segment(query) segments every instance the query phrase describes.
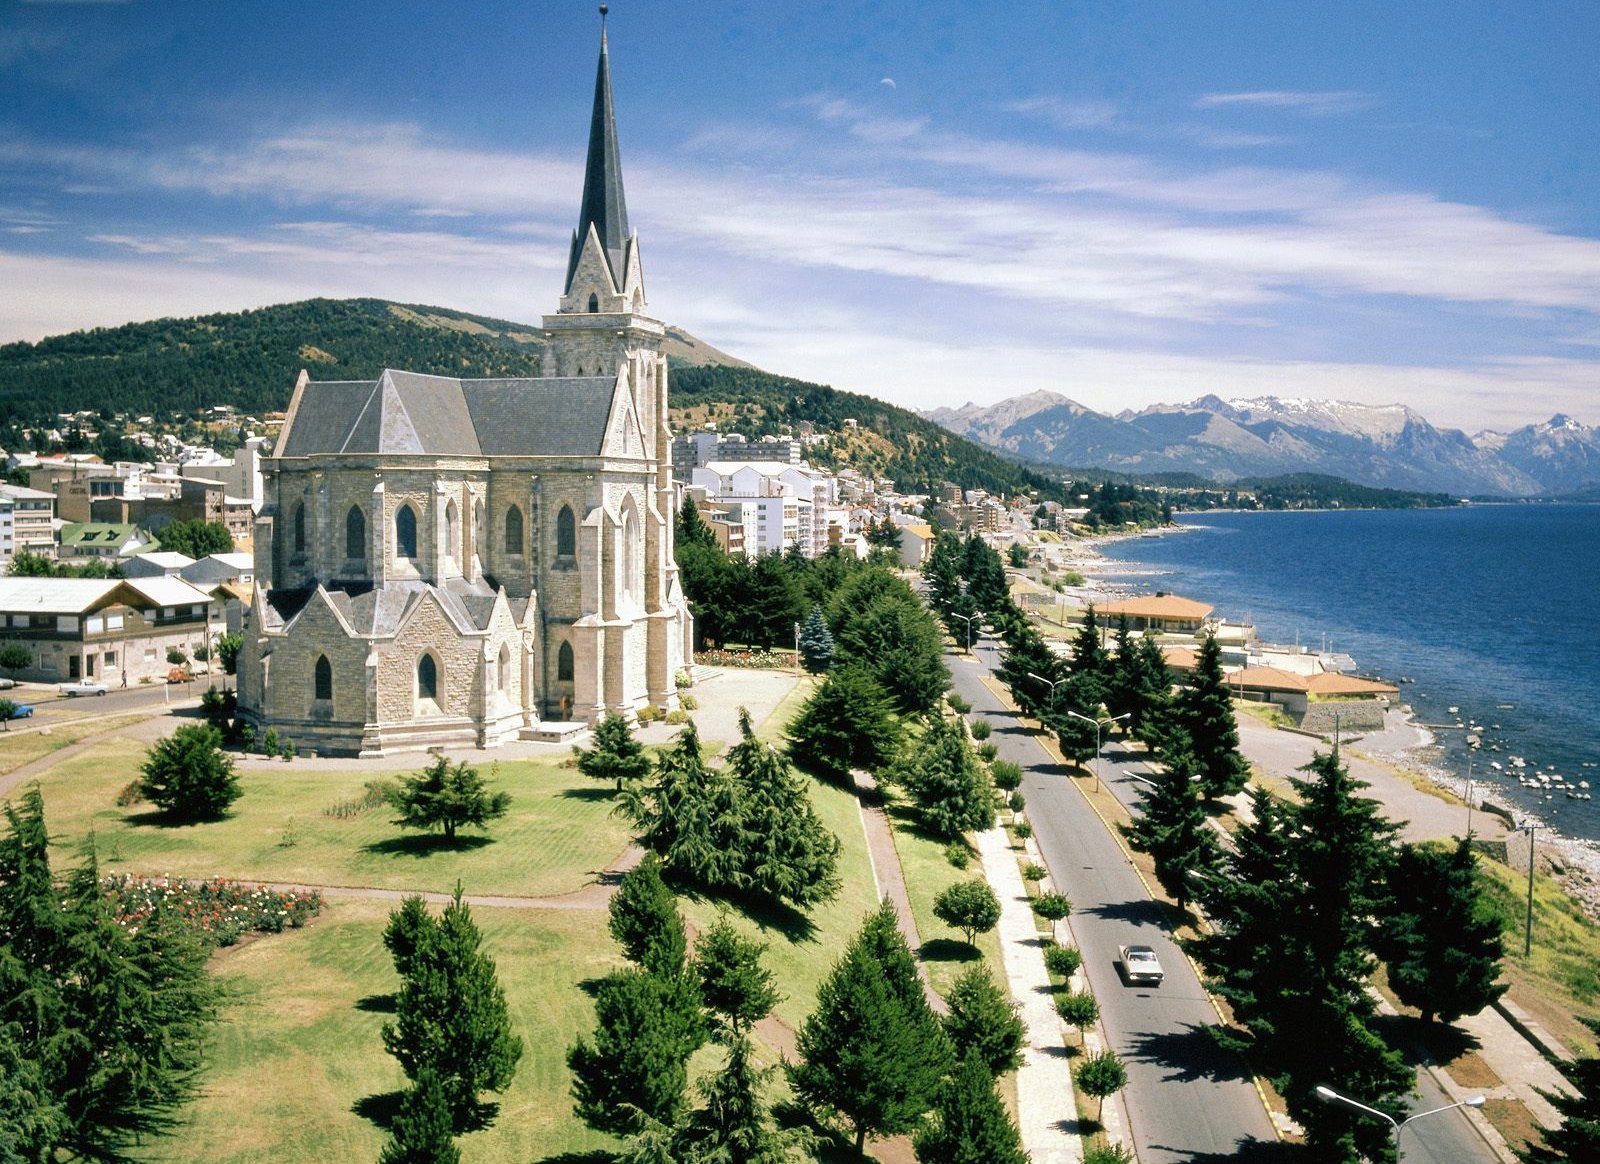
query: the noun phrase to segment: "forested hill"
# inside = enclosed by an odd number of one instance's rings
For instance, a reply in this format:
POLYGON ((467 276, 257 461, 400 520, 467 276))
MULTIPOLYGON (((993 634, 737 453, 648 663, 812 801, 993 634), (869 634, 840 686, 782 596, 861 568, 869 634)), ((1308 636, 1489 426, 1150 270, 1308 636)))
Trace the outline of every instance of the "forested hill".
MULTIPOLYGON (((482 377, 536 375, 545 340, 537 327, 433 307, 398 304, 376 299, 316 299, 241 312, 137 323, 0 346, 0 424, 38 422, 59 413, 85 409, 164 419, 213 405, 230 404, 254 415, 285 408, 301 367, 320 380, 373 378, 385 367, 442 375, 482 377)), ((674 361, 740 363, 680 330, 669 329, 666 351, 674 361)))
POLYGON ((889 477, 904 492, 931 491, 944 481, 1007 495, 1032 488, 1044 499, 1066 502, 1073 490, 1058 477, 1038 473, 951 432, 913 412, 864 395, 755 370, 710 365, 674 368, 671 380, 671 402, 675 429, 696 428, 713 419, 722 431, 736 431, 750 437, 777 433, 782 427, 797 431, 808 421, 818 432, 836 434, 828 444, 811 447, 806 456, 814 463, 827 468, 853 467, 863 472, 889 477))

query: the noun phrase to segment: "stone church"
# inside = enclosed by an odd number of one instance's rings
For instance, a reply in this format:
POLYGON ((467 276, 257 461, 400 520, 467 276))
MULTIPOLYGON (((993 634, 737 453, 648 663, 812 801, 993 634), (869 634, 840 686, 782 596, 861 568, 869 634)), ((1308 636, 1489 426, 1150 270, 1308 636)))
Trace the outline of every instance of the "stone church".
POLYGON ((647 315, 638 240, 628 229, 605 38, 602 33, 582 205, 558 310, 543 319, 547 342, 539 378, 466 380, 386 369, 375 381, 314 382, 301 372, 275 451, 263 462, 265 501, 255 526, 256 590, 239 656, 239 711, 261 728, 273 726, 303 751, 369 755, 445 744, 490 747, 559 720, 591 721, 606 712, 676 706, 675 678, 691 659, 692 626, 675 567, 664 325, 647 315))

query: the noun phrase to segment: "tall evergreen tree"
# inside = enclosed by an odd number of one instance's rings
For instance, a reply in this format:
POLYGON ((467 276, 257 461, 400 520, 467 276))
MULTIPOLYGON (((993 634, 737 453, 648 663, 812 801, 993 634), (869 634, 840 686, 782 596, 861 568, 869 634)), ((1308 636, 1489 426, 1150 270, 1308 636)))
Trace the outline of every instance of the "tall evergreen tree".
POLYGON ((949 1009, 942 1021, 949 1042, 965 1056, 979 1058, 994 1077, 1013 1070, 1021 1065, 1021 1050, 1025 1042, 1026 1032, 1016 1006, 981 963, 965 971, 952 986, 946 998, 949 1009))
POLYGON ((799 638, 799 650, 807 671, 815 674, 828 671, 834 662, 835 647, 832 635, 823 616, 820 605, 814 605, 810 614, 803 626, 799 638))
POLYGON ((675 539, 676 546, 693 546, 716 547, 715 535, 698 513, 698 507, 693 496, 685 493, 683 504, 677 516, 675 539))
POLYGON ((1173 718, 1172 675, 1156 635, 1146 635, 1139 640, 1136 652, 1139 664, 1140 677, 1137 704, 1129 724, 1130 733, 1148 744, 1158 737, 1163 726, 1173 718))
POLYGON ((627 718, 617 713, 607 713, 594 729, 592 747, 588 749, 574 746, 573 750, 578 770, 591 778, 614 781, 616 790, 620 791, 626 782, 640 781, 648 777, 653 767, 641 744, 636 740, 627 718))
POLYGON ((936 707, 950 681, 943 659, 943 639, 926 609, 903 582, 895 578, 896 587, 880 595, 868 606, 854 613, 834 631, 838 663, 845 667, 855 666, 874 676, 899 711, 909 714, 927 712, 936 707))
POLYGON ((1447 1023, 1482 1010, 1506 992, 1507 984, 1497 982, 1502 951, 1500 925, 1485 912, 1475 873, 1476 862, 1468 842, 1464 837, 1452 850, 1402 844, 1388 876, 1390 903, 1383 920, 1377 953, 1387 964, 1389 983, 1400 1001, 1421 1011, 1425 1023, 1437 1016, 1447 1023))
POLYGON ((836 868, 842 844, 816 813, 805 781, 794 772, 786 756, 754 736, 747 710, 740 708, 741 741, 729 751, 727 771, 733 783, 740 814, 740 828, 749 841, 740 853, 744 891, 765 899, 803 909, 833 898, 842 884, 836 868))
POLYGON ((1222 862, 1218 835, 1211 826, 1197 784, 1200 769, 1188 752, 1167 753, 1153 786, 1143 790, 1140 815, 1130 824, 1122 826, 1131 847, 1153 857, 1157 881, 1184 911, 1197 894, 1194 879, 1214 876, 1222 862))
POLYGON ((995 818, 995 795, 984 768, 979 764, 962 725, 941 715, 933 718, 922 738, 887 774, 887 779, 905 788, 912 797, 918 819, 929 831, 947 838, 957 838, 964 832, 991 828, 995 818))
POLYGON ((930 603, 946 620, 957 599, 963 595, 961 571, 963 560, 960 537, 942 532, 937 535, 932 549, 923 566, 922 575, 927 584, 930 603))
POLYGON ((643 785, 624 789, 616 811, 629 817, 640 831, 640 843, 661 857, 664 871, 670 876, 716 891, 739 890, 744 884, 741 866, 742 824, 737 788, 724 773, 708 766, 703 759, 697 731, 692 721, 679 732, 672 745, 658 754, 655 779, 643 785))
POLYGON ((869 1134, 893 1134, 912 1130, 930 1106, 949 1063, 949 1051, 943 1035, 926 1003, 911 955, 895 925, 892 907, 886 904, 872 915, 819 989, 817 1007, 802 1026, 798 1038, 799 1061, 788 1068, 795 1094, 813 1107, 837 1110, 853 1130, 858 1154, 869 1134))
POLYGON ((1109 715, 1129 715, 1129 731, 1136 730, 1138 717, 1141 710, 1144 676, 1137 640, 1133 634, 1128 616, 1121 612, 1116 622, 1116 650, 1108 661, 1106 671, 1105 702, 1109 715))
POLYGON ((771 974, 759 961, 766 945, 742 937, 724 915, 697 941, 694 964, 703 1003, 720 1029, 731 1038, 741 1037, 774 1006, 780 997, 771 974))
POLYGON ((995 1079, 980 1056, 969 1053, 940 1088, 932 1121, 919 1130, 913 1148, 920 1164, 1027 1164, 1028 1155, 1022 1148, 1019 1133, 996 1089, 995 1079))
MULTIPOLYGON (((1564 1118, 1558 1127, 1540 1130, 1540 1140, 1518 1151, 1519 1157, 1528 1164, 1557 1164, 1571 1162, 1600 1160, 1600 1055, 1588 1055, 1571 1061, 1562 1070, 1574 1089, 1572 1094, 1541 1090, 1542 1094, 1564 1118)), ((1579 1016, 1595 1038, 1600 1040, 1600 1020, 1579 1016)))
POLYGON ((242 794, 231 757, 222 751, 222 734, 210 724, 191 724, 181 727, 152 745, 141 768, 140 793, 176 820, 207 821, 220 819, 242 794))
POLYGON ((508 811, 511 797, 504 791, 493 792, 476 768, 463 760, 452 766, 445 756, 440 755, 419 774, 405 778, 400 785, 389 793, 390 804, 400 815, 392 822, 406 828, 441 831, 446 842, 453 842, 459 828, 466 826, 482 829, 508 811))
POLYGON ((877 770, 896 758, 902 734, 886 695, 871 675, 858 668, 844 667, 831 672, 806 702, 787 728, 790 754, 798 766, 832 781, 846 783, 853 769, 877 770))
POLYGON ((1213 800, 1235 794, 1243 789, 1248 779, 1248 766, 1240 752, 1238 729, 1221 665, 1220 647, 1213 634, 1202 637, 1196 670, 1190 685, 1180 696, 1179 719, 1188 739, 1188 745, 1202 772, 1202 788, 1207 798, 1213 800))
POLYGON ((1031 627, 1025 627, 1010 639, 996 674, 1007 686, 1013 700, 1024 715, 1039 718, 1051 704, 1052 688, 1045 680, 1065 679, 1065 663, 1046 643, 1040 634, 1031 627))
POLYGON ((1095 723, 1101 716, 1102 708, 1099 700, 1101 688, 1096 677, 1081 673, 1068 676, 1067 681, 1057 686, 1042 718, 1046 726, 1055 732, 1063 755, 1081 766, 1093 760, 1109 726, 1104 724, 1098 732, 1095 723))
POLYGON ((752 1060, 752 1049, 748 1038, 739 1035, 728 1044, 728 1059, 723 1069, 698 1084, 706 1105, 694 1112, 677 1141, 680 1158, 688 1164, 781 1164, 790 1158, 788 1149, 795 1137, 772 1127, 768 1106, 760 1094, 776 1068, 757 1069, 752 1060))
POLYGON ((448 1091, 435 1071, 428 1065, 419 1069, 415 1083, 403 1096, 390 1129, 390 1138, 379 1158, 379 1164, 459 1164, 460 1153, 454 1141, 454 1129, 448 1091))
POLYGON ((1070 674, 1091 676, 1100 684, 1101 700, 1104 698, 1105 682, 1110 670, 1109 660, 1102 641, 1101 627, 1094 607, 1091 603, 1085 609, 1082 624, 1073 639, 1072 655, 1069 665, 1070 674))
POLYGON ((630 961, 650 971, 661 974, 680 974, 685 966, 687 947, 685 929, 673 895, 662 879, 660 860, 654 853, 647 853, 640 864, 626 874, 608 904, 609 930, 630 961))
POLYGON ((684 1111, 688 1058, 705 1042, 704 1018, 693 982, 684 975, 660 975, 632 968, 609 975, 601 984, 596 999, 596 1026, 592 1043, 581 1038, 568 1050, 567 1063, 573 1074, 571 1089, 577 1115, 596 1130, 625 1135, 641 1131, 649 1120, 676 1127, 684 1111))

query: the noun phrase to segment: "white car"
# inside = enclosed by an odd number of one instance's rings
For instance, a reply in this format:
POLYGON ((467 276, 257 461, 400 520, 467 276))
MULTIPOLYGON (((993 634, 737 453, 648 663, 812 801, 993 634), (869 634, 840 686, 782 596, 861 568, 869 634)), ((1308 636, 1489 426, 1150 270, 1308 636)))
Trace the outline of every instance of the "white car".
POLYGON ((58 691, 68 697, 75 697, 81 695, 94 695, 103 696, 107 694, 109 689, 106 683, 90 679, 84 679, 58 685, 58 691))
POLYGON ((17 684, 15 680, 10 678, 0 678, 0 690, 9 690, 15 688, 17 684))
POLYGON ((1123 978, 1130 985, 1142 984, 1160 986, 1164 978, 1164 972, 1153 949, 1145 945, 1131 944, 1120 947, 1121 966, 1123 978))

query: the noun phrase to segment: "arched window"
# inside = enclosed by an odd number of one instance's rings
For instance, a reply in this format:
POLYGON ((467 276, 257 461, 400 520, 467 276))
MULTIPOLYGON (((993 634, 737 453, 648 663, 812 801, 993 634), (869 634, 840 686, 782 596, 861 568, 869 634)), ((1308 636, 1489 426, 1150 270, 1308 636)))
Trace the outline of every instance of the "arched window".
POLYGON ((503 644, 498 655, 497 678, 497 686, 500 691, 509 692, 511 685, 511 654, 507 645, 503 644))
POLYGON ((314 699, 322 701, 327 701, 332 699, 333 690, 331 665, 326 655, 318 656, 314 671, 314 699))
POLYGON ((630 498, 624 509, 620 533, 621 541, 621 552, 619 556, 621 574, 620 583, 621 596, 628 601, 636 601, 639 591, 636 576, 638 572, 640 559, 640 546, 639 525, 635 509, 630 498))
POLYGON ((434 658, 431 654, 423 654, 420 658, 417 665, 417 695, 419 699, 425 699, 436 700, 438 688, 437 673, 437 665, 434 658))
POLYGON ((558 513, 556 525, 556 553, 558 557, 576 557, 576 524, 574 514, 570 506, 563 505, 558 513))
POLYGON ((475 500, 473 507, 473 534, 472 551, 481 558, 486 551, 487 545, 485 526, 484 507, 481 500, 475 500))
POLYGON ((415 511, 410 504, 400 506, 395 518, 396 552, 399 557, 417 558, 417 519, 415 511))
POLYGON ((521 555, 523 551, 524 527, 523 515, 519 507, 513 505, 508 510, 505 516, 504 541, 505 554, 513 555, 521 555))
POLYGON ((572 681, 574 677, 574 657, 571 645, 567 642, 563 642, 558 650, 557 669, 557 681, 572 681))
POLYGON ((445 515, 445 551, 448 556, 460 560, 461 556, 458 540, 459 536, 459 511, 456 503, 452 498, 447 505, 445 515))
POLYGON ((366 559, 366 521, 363 513, 359 506, 352 506, 347 515, 346 524, 346 558, 357 560, 366 559))
POLYGON ((307 539, 306 532, 305 505, 298 503, 294 511, 293 524, 293 545, 295 553, 302 554, 306 552, 307 539))
POLYGON ((599 309, 599 301, 596 293, 591 293, 588 304, 588 309, 589 313, 598 313, 599 309))

